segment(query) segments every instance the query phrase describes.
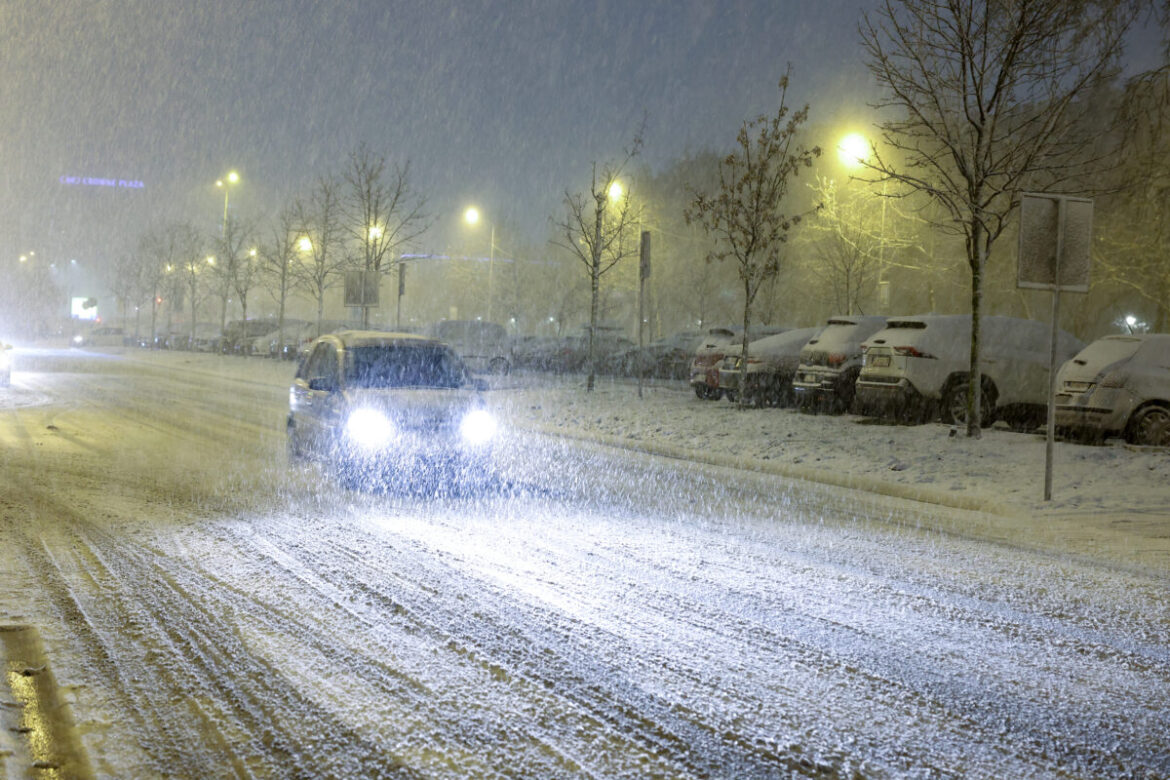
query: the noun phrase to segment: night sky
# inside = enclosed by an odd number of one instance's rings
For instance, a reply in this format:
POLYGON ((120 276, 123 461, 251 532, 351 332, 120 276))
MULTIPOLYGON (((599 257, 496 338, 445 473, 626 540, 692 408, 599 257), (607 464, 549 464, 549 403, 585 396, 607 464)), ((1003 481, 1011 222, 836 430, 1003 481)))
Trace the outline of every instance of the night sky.
POLYGON ((533 241, 541 241, 566 189, 584 190, 592 161, 616 160, 646 116, 644 162, 657 169, 688 152, 729 145, 744 118, 776 108, 778 79, 791 61, 794 100, 812 104, 812 124, 862 130, 874 120, 865 103, 876 98, 857 43, 860 14, 877 8, 876 0, 743 0, 716 3, 693 0, 469 0, 462 2, 215 0, 118 0, 109 2, 0 0, 0 251, 11 254, 34 249, 98 266, 133 245, 145 224, 183 217, 210 231, 217 227, 223 199, 213 182, 233 168, 244 180, 231 194, 234 214, 267 216, 322 174, 339 170, 349 152, 362 140, 394 161, 411 162, 415 182, 438 221, 425 243, 441 248, 466 204, 474 202, 496 223, 518 226, 533 241), (143 182, 143 188, 61 183, 64 176, 143 182))

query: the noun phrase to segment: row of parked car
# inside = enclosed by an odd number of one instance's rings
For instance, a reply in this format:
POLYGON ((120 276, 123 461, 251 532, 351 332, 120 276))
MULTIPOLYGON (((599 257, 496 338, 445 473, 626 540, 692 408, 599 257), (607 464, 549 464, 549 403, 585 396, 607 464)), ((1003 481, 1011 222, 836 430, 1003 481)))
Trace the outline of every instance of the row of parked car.
MULTIPOLYGON (((854 412, 910 422, 940 419, 945 423, 966 424, 971 324, 970 315, 924 315, 892 318, 869 316, 832 317, 823 327, 789 330, 763 337, 750 336, 746 363, 742 354, 742 336, 727 328, 710 330, 692 359, 688 380, 701 400, 725 398, 758 406, 796 406, 808 411, 854 412)), ((1059 434, 1088 440, 1120 435, 1133 444, 1170 446, 1170 334, 1132 334, 1107 336, 1087 345, 1061 330, 1057 339, 1057 354, 1061 367, 1057 376, 1056 421, 1059 434)), ((981 423, 988 426, 1000 419, 1016 430, 1030 431, 1046 424, 1051 346, 1050 325, 1026 319, 992 316, 981 320, 981 423)))

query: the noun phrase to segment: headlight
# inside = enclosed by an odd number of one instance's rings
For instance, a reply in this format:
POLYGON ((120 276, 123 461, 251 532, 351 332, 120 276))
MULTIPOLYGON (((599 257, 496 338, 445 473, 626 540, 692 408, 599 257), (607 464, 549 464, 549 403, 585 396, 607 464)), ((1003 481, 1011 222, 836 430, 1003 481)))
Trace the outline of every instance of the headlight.
POLYGON ((381 412, 373 409, 358 409, 349 416, 346 422, 345 431, 348 439, 364 449, 372 450, 385 446, 394 436, 395 430, 393 424, 387 416, 381 412))
POLYGON ((82 335, 75 335, 72 340, 76 344, 81 344, 84 340, 82 335))
POLYGON ((496 420, 490 413, 482 409, 470 411, 463 419, 460 429, 462 437, 469 443, 476 445, 485 443, 494 437, 498 428, 496 420))

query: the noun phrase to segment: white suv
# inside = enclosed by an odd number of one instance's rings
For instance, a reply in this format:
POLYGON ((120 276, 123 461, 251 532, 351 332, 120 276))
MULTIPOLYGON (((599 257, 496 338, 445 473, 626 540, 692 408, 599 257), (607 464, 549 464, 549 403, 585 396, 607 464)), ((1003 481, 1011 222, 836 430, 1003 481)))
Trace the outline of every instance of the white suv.
MULTIPOLYGON (((971 315, 927 315, 907 318, 891 318, 885 327, 864 343, 864 361, 856 385, 858 403, 868 411, 907 420, 931 420, 937 412, 944 423, 965 423, 970 360, 971 315)), ((1042 322, 1001 316, 982 317, 981 362, 982 384, 981 423, 986 426, 1001 418, 1018 430, 1029 430, 1044 423, 1046 416, 1051 345, 1051 325, 1042 322)), ((1062 331, 1058 335, 1057 360, 1064 363, 1084 346, 1078 339, 1062 331)))
POLYGON ((1057 377, 1056 427, 1099 438, 1121 433, 1130 444, 1170 446, 1170 334, 1135 334, 1106 336, 1092 343, 1063 365, 1057 377))

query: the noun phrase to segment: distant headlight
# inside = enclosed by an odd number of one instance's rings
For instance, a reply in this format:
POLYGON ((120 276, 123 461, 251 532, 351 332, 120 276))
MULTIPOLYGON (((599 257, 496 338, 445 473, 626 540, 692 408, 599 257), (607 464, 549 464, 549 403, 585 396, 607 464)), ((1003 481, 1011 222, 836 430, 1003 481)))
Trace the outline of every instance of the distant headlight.
POLYGON ((395 433, 394 425, 386 415, 379 411, 367 408, 355 410, 347 419, 345 429, 347 438, 362 448, 370 450, 381 448, 391 441, 395 433))
POLYGON ((72 338, 73 342, 77 344, 81 344, 84 340, 82 335, 76 335, 72 338))
POLYGON ((486 443, 496 435, 498 427, 496 418, 484 409, 478 409, 470 412, 463 418, 460 429, 462 437, 469 443, 475 445, 486 443))

